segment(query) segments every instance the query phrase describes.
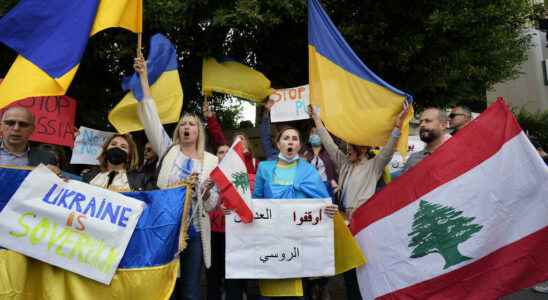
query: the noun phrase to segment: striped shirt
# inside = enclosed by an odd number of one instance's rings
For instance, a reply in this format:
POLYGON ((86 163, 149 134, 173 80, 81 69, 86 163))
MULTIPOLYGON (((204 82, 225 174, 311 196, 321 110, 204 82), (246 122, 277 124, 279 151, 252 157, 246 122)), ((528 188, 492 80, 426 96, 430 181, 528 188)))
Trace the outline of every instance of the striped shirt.
POLYGON ((26 151, 22 153, 18 154, 12 153, 7 150, 4 146, 3 142, 1 143, 0 144, 0 165, 23 166, 28 166, 29 162, 29 156, 30 148, 27 147, 26 151))

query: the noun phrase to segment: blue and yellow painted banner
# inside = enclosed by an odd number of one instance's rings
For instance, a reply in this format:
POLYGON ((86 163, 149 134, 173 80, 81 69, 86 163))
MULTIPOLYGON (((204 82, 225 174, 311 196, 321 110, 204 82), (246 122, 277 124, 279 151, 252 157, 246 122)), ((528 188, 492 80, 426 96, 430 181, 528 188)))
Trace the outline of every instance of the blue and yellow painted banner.
MULTIPOLYGON (((309 64, 309 81, 311 92, 311 104, 320 107, 320 114, 321 118, 330 132, 347 142, 358 145, 382 146, 386 143, 395 124, 396 118, 402 109, 404 101, 413 101, 411 96, 393 87, 376 75, 365 65, 351 48, 334 25, 317 0, 308 0, 308 42, 309 64)), ((407 151, 408 120, 413 116, 410 112, 402 130, 402 134, 397 147, 399 152, 405 155, 407 151)))
POLYGON ((264 74, 247 66, 233 60, 227 59, 218 61, 214 58, 207 58, 203 60, 202 75, 202 94, 209 96, 214 92, 227 94, 259 103, 264 102, 268 96, 275 92, 271 87, 271 82, 264 74))
POLYGON ((86 47, 89 37, 102 30, 112 27, 121 27, 136 32, 142 32, 142 0, 92 0, 82 1, 60 0, 21 0, 16 6, 0 19, 0 41, 17 52, 18 56, 0 85, 0 108, 20 99, 35 96, 52 96, 65 94, 76 72, 86 47))
MULTIPOLYGON (((0 250, 0 294, 3 299, 121 299, 169 299, 174 287, 178 268, 178 253, 184 246, 184 239, 187 231, 181 220, 188 218, 189 208, 188 195, 185 186, 175 189, 130 193, 123 194, 145 202, 146 206, 141 216, 116 273, 109 286, 100 283, 8 250, 0 250)), ((0 168, 0 211, 5 206, 30 171, 18 169, 0 168)))
MULTIPOLYGON (((162 124, 174 123, 178 121, 181 113, 183 102, 183 91, 179 77, 176 48, 166 37, 161 34, 156 34, 151 38, 149 54, 147 60, 148 77, 150 85, 152 97, 156 104, 162 124)), ((138 102, 143 99, 143 93, 137 73, 125 79, 122 84, 123 91, 130 90, 121 101, 113 108, 108 117, 111 123, 119 133, 126 133, 134 131, 142 130, 143 126, 137 115, 137 110, 138 102)))

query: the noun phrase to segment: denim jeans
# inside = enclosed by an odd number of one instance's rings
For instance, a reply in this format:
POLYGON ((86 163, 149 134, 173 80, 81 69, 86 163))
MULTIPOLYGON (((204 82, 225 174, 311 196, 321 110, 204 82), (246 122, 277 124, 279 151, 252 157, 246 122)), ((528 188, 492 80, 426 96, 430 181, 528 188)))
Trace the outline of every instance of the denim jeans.
POLYGON ((183 251, 180 258, 180 277, 176 284, 175 299, 172 295, 171 299, 184 300, 192 300, 201 299, 201 288, 200 283, 203 260, 202 258, 203 254, 202 245, 200 234, 198 234, 187 240, 187 246, 183 251))

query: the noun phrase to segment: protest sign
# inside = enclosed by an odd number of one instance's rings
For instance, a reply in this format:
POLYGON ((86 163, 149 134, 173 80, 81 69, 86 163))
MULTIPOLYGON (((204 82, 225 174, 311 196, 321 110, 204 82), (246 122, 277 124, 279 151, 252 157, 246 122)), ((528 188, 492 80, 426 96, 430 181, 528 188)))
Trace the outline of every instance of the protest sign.
POLYGON ((226 278, 274 279, 279 278, 294 278, 320 276, 333 276, 335 271, 334 256, 334 233, 333 220, 325 215, 324 207, 332 201, 327 199, 253 199, 254 221, 249 224, 244 224, 234 212, 226 217, 226 278))
POLYGON ((109 285, 123 255, 144 207, 144 203, 129 197, 80 182, 71 180, 67 182, 63 181, 47 168, 42 165, 32 170, 0 213, 0 246, 4 247, 103 283, 109 285))
MULTIPOLYGON (((31 135, 30 140, 44 143, 60 145, 72 147, 74 142, 74 124, 76 112, 76 101, 68 96, 50 96, 46 97, 32 97, 20 100, 7 107, 24 107, 30 110, 35 115, 35 132, 31 135)), ((8 108, 4 108, 1 113, 2 113, 8 108)))
POLYGON ((70 164, 76 164, 99 165, 97 158, 101 152, 101 148, 107 139, 109 139, 114 133, 110 132, 106 132, 85 127, 81 126, 79 130, 79 133, 75 141, 72 155, 70 164))
POLYGON ((310 104, 309 93, 309 85, 306 85, 293 88, 276 90, 277 91, 268 97, 274 102, 270 112, 271 122, 283 122, 296 120, 309 119, 310 117, 308 113, 308 105, 310 104))
POLYGON ((425 143, 421 141, 419 136, 408 136, 408 155, 405 160, 400 153, 394 153, 393 157, 388 165, 390 173, 396 173, 402 170, 408 157, 412 154, 423 150, 425 146, 425 143))

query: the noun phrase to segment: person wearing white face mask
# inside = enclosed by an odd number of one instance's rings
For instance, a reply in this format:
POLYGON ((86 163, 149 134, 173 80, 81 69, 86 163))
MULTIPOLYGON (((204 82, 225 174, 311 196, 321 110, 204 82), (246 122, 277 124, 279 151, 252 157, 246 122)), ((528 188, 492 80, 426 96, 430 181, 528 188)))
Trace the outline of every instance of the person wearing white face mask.
POLYGON ((308 142, 309 146, 304 150, 302 155, 310 164, 314 166, 319 173, 322 180, 325 184, 328 191, 331 197, 333 198, 334 194, 338 189, 337 179, 338 177, 336 169, 334 164, 329 155, 325 149, 322 145, 321 137, 317 132, 317 130, 314 126, 310 131, 308 142))

